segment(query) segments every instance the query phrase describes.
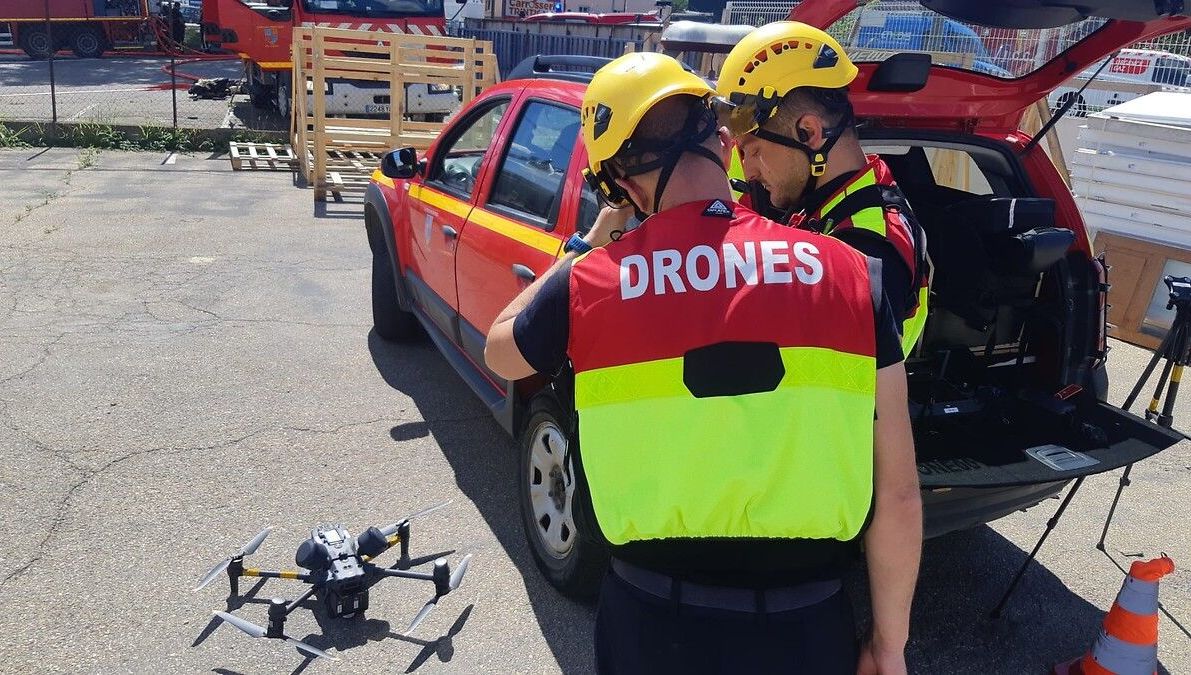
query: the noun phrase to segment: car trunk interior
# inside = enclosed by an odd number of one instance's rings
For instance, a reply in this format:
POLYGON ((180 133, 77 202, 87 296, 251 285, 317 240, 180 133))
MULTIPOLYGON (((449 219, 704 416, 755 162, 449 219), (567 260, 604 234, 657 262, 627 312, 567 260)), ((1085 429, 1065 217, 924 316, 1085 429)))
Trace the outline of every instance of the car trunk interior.
POLYGON ((1055 201, 1035 197, 1010 158, 995 148, 953 142, 865 138, 866 151, 882 154, 925 230, 932 266, 930 311, 921 341, 907 359, 910 406, 923 487, 1023 485, 1101 472, 1141 459, 1174 443, 1178 437, 1098 401, 1095 392, 1066 387, 1077 379, 1074 365, 1084 361, 1095 322, 1097 275, 1087 256, 1074 250, 1075 233, 1055 222, 1055 201))

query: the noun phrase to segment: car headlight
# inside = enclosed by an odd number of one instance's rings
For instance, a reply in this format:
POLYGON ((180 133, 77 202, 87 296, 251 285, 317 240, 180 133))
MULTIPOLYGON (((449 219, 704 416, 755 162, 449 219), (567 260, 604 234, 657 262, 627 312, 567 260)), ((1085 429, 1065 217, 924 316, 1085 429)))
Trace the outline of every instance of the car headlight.
POLYGON ((452 85, 440 84, 428 84, 428 92, 431 94, 436 94, 453 93, 454 89, 452 85))

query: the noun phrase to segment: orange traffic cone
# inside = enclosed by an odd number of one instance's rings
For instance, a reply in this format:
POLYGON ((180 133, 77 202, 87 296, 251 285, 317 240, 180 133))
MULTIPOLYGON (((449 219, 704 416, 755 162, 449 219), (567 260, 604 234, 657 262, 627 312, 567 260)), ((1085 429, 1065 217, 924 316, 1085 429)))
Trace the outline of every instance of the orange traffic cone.
POLYGON ((1157 668, 1158 606, 1158 580, 1174 570, 1174 562, 1164 555, 1154 560, 1133 562, 1128 575, 1113 605, 1106 616, 1101 630, 1090 652, 1076 660, 1055 666, 1052 673, 1056 675, 1153 675, 1157 668))

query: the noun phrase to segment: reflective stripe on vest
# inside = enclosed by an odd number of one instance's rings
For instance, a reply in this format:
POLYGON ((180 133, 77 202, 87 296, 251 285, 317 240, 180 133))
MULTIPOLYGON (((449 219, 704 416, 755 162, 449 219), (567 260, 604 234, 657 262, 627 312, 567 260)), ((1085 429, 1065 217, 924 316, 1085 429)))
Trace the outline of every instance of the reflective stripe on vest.
MULTIPOLYGON (((918 302, 912 314, 903 319, 901 326, 902 339, 901 343, 903 354, 908 356, 916 345, 923 332, 928 311, 929 287, 924 283, 917 293, 918 302)), ((883 207, 875 206, 863 209, 851 216, 851 227, 868 230, 883 238, 888 239, 886 215, 883 207)), ((870 167, 858 178, 844 187, 840 193, 824 204, 815 215, 820 216, 828 213, 848 195, 861 188, 876 184, 876 171, 870 167)), ((825 223, 824 234, 830 236, 838 223, 825 223)))
POLYGON ((924 285, 918 292, 918 304, 913 313, 902 322, 902 338, 901 342, 903 355, 908 357, 916 345, 924 330, 928 310, 929 288, 924 285))
POLYGON ((818 348, 781 348, 785 375, 774 391, 735 396, 696 398, 684 386, 682 357, 576 373, 576 397, 583 462, 600 528, 611 543, 678 537, 759 537, 851 540, 862 530, 872 499, 872 423, 875 395, 875 359, 818 348), (715 420, 715 424, 697 424, 696 420, 715 420), (656 480, 661 475, 682 480, 656 480))
POLYGON ((768 222, 738 206, 730 220, 706 216, 702 203, 676 208, 647 220, 640 228, 572 265, 569 355, 574 366, 579 455, 599 528, 611 544, 674 538, 796 538, 849 541, 859 535, 871 510, 873 490, 873 424, 876 372, 873 302, 865 258, 846 245, 768 222), (713 275, 691 251, 716 251, 761 251, 747 283, 729 283, 727 273, 713 275), (680 291, 670 283, 651 284, 648 292, 623 295, 623 280, 664 278, 660 265, 672 255, 687 287, 680 291), (776 257, 762 252, 788 250, 755 242, 787 244, 790 251, 812 244, 821 274, 802 278, 795 255, 776 257), (652 260, 652 270, 638 270, 629 261, 652 260), (715 276, 718 282, 699 288, 693 280, 715 276), (709 361, 706 350, 729 346, 709 361), (834 328, 842 321, 851 328, 843 333, 834 328))

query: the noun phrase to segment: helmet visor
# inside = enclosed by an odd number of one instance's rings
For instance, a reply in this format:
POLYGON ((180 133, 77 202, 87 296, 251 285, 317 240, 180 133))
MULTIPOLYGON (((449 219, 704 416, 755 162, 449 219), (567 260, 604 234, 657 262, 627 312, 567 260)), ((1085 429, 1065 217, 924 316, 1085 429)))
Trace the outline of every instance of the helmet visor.
POLYGON ((711 102, 711 106, 716 115, 719 125, 726 128, 734 138, 751 132, 758 129, 757 96, 733 93, 729 98, 714 97, 711 102))

